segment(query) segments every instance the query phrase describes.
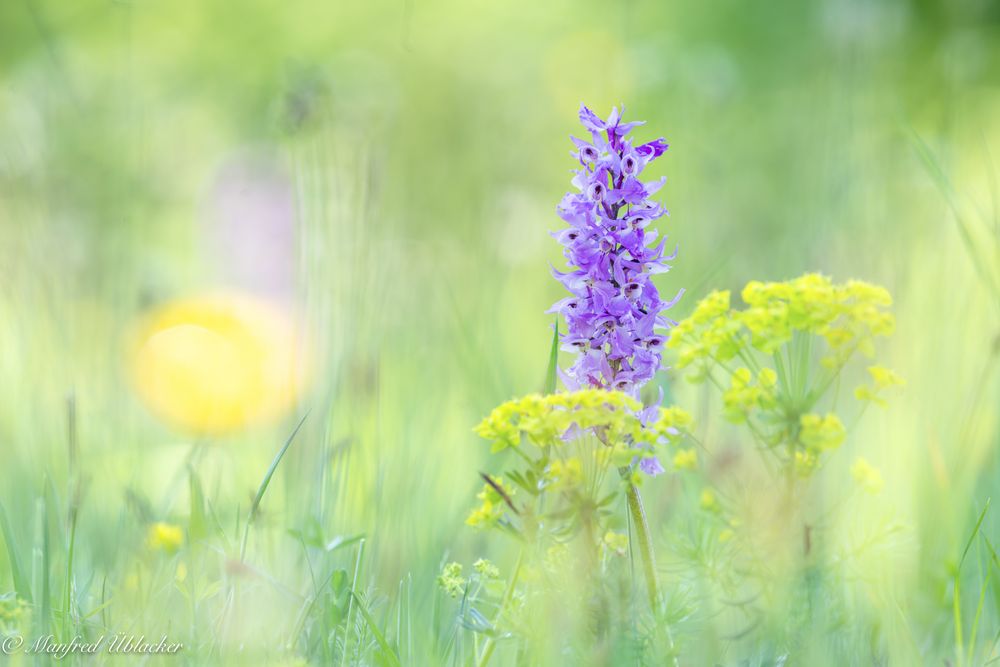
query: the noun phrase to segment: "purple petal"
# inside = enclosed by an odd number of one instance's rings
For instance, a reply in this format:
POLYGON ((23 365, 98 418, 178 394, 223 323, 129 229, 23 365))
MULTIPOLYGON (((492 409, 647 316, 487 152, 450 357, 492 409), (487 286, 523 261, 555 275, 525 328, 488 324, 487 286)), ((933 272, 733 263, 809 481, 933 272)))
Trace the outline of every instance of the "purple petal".
POLYGON ((579 112, 579 118, 582 125, 589 130, 596 133, 603 131, 607 127, 606 123, 599 118, 594 112, 584 105, 582 103, 579 112))
POLYGON ((639 146, 635 149, 636 152, 649 160, 655 159, 661 155, 670 147, 662 137, 651 142, 646 143, 639 146))
POLYGON ((652 476, 656 476, 663 473, 665 470, 659 461, 657 457, 644 458, 641 460, 639 466, 642 471, 648 475, 652 476))

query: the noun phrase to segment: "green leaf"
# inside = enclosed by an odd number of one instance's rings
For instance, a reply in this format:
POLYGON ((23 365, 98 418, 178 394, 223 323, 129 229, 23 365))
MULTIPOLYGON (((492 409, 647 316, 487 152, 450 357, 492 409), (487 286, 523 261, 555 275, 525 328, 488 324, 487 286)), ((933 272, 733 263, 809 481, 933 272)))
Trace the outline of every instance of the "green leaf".
POLYGON ((534 481, 527 478, 518 471, 508 471, 505 475, 508 480, 531 495, 537 496, 538 492, 537 483, 534 481))
POLYGON ((352 591, 352 595, 358 606, 358 609, 368 626, 381 650, 382 657, 384 660, 384 664, 394 667, 401 667, 401 663, 398 656, 394 650, 390 645, 382 632, 378 627, 374 619, 359 596, 352 591))
POLYGON ((29 603, 32 601, 30 587, 26 578, 17 552, 16 545, 4 507, 0 503, 0 530, 2 530, 4 540, 6 545, 11 575, 17 595, 29 603))
POLYGON ((349 580, 349 575, 347 571, 343 569, 337 569, 331 573, 328 583, 329 589, 326 610, 327 616, 332 626, 337 626, 346 618, 347 612, 347 604, 350 597, 349 580))
POLYGON ((319 522, 315 517, 309 517, 302 529, 289 529, 287 533, 307 546, 318 549, 323 549, 326 545, 326 541, 324 537, 322 527, 319 522))
POLYGON ((329 581, 329 585, 332 591, 338 596, 339 596, 347 589, 349 576, 346 570, 341 568, 334 571, 331 575, 329 581))
POLYGON ((558 363, 559 339, 558 316, 553 325, 553 335, 547 372, 543 389, 543 393, 548 394, 554 393, 556 389, 556 383, 558 363))
POLYGON ((597 507, 600 508, 607 507, 619 499, 619 491, 617 490, 611 492, 605 496, 597 502, 597 507))
POLYGON ((324 549, 328 552, 332 552, 358 542, 366 537, 366 533, 360 533, 352 536, 339 536, 335 537, 328 543, 324 545, 324 549))

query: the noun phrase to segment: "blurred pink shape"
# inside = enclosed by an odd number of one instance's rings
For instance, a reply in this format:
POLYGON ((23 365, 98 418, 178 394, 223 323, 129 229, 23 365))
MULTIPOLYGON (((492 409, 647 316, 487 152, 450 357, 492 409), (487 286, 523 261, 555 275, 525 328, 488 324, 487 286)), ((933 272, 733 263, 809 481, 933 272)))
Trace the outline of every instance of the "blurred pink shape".
POLYGON ((265 150, 244 150, 233 155, 219 169, 211 189, 205 212, 205 243, 218 273, 217 280, 225 286, 286 301, 291 298, 295 284, 295 221, 293 188, 289 176, 277 157, 265 150))

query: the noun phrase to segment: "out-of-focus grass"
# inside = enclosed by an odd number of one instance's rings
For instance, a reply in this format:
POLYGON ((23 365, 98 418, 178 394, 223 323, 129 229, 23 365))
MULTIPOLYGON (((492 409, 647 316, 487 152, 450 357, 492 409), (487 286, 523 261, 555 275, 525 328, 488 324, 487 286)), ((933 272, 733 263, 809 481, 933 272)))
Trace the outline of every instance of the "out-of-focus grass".
MULTIPOLYGON (((382 632, 406 664, 432 664, 443 644, 427 610, 438 603, 433 581, 442 561, 487 554, 510 569, 514 555, 461 526, 487 455, 469 429, 494 403, 543 386, 551 332, 545 309, 560 296, 547 265, 562 261, 546 232, 559 226, 553 208, 568 184, 570 134, 581 99, 603 111, 621 101, 672 147, 655 168, 668 176, 666 232, 682 246, 675 270, 663 278, 664 292, 688 287, 679 315, 709 290, 814 271, 884 283, 895 295, 899 329, 885 354, 909 385, 888 411, 869 411, 824 477, 829 498, 847 486, 849 461, 861 453, 883 469, 884 493, 837 514, 830 552, 844 557, 834 592, 851 600, 841 654, 888 656, 892 664, 987 661, 999 622, 991 545, 1000 543, 1000 520, 992 509, 971 533, 988 498, 997 496, 997 304, 968 251, 998 275, 995 153, 1000 135, 998 13, 988 2, 659 3, 375 3, 72 2, 28 0, 0 4, 0 500, 10 521, 0 558, 0 592, 30 587, 32 629, 168 632, 189 646, 190 660, 241 663, 304 655, 318 663, 388 654, 377 634, 382 632), (192 438, 161 425, 143 409, 127 383, 124 359, 129 328, 152 304, 220 286, 248 291, 292 305, 307 324, 313 384, 284 422, 209 441, 189 466, 192 438), (278 447, 307 410, 311 414, 277 470, 250 531, 245 564, 238 551, 254 492, 278 447), (146 527, 159 520, 183 526, 188 539, 175 555, 148 548, 146 527), (974 648, 956 646, 955 618, 968 644, 981 590, 987 591, 974 648), (69 464, 67 401, 75 403, 78 456, 69 464), (953 208, 955 200, 973 236, 963 242, 953 208)), ((713 591, 713 543, 703 543, 695 490, 661 478, 645 487, 667 585, 691 608, 677 640, 692 662, 765 659, 786 628, 753 623, 727 607, 730 591, 713 591)), ((722 458, 741 451, 730 429, 702 418, 702 437, 722 458)), ((745 455, 727 475, 745 481, 746 506, 768 500, 745 455)), ((830 660, 827 640, 808 628, 800 632, 802 661, 830 660)), ((670 376, 670 394, 693 410, 713 414, 703 395, 670 376)))

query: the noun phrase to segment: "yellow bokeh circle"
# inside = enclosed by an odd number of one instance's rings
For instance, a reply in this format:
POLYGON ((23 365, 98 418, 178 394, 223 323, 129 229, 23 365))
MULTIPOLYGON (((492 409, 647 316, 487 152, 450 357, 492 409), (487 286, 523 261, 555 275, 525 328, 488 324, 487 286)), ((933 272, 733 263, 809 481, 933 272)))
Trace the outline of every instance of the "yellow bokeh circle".
POLYGON ((305 366, 300 335, 291 317, 279 307, 247 295, 220 293, 174 301, 157 308, 144 317, 134 333, 129 350, 130 375, 137 394, 154 414, 174 427, 196 434, 222 434, 279 418, 293 407, 303 387, 305 366))

